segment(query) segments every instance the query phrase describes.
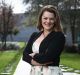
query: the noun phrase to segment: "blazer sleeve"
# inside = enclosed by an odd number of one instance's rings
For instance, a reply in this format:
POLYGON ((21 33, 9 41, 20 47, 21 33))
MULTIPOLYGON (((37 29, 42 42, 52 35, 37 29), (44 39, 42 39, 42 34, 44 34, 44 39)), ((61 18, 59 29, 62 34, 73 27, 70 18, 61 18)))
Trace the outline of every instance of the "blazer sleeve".
POLYGON ((65 38, 64 35, 60 35, 58 36, 54 39, 51 40, 49 45, 47 49, 47 52, 44 54, 39 53, 35 54, 34 58, 33 59, 39 63, 44 64, 48 62, 52 62, 53 60, 53 62, 58 58, 59 58, 62 51, 64 47, 65 42, 65 38))
POLYGON ((23 52, 23 60, 31 64, 32 57, 28 55, 31 53, 32 53, 32 44, 35 33, 35 31, 31 36, 23 52))

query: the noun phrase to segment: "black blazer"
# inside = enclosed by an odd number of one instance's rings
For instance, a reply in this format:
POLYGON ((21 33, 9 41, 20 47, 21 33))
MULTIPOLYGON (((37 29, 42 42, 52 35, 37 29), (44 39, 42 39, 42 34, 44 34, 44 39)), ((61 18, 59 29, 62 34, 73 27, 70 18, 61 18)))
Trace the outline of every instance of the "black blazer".
POLYGON ((41 43, 39 49, 39 53, 35 54, 36 55, 32 58, 33 57, 29 56, 29 54, 32 53, 32 48, 33 42, 43 33, 41 32, 34 32, 31 36, 25 49, 23 53, 23 60, 31 64, 31 59, 33 59, 39 63, 43 64, 49 62, 54 62, 50 64, 46 64, 49 66, 59 66, 60 59, 60 55, 63 50, 65 42, 65 38, 63 33, 62 32, 58 32, 52 31, 52 32, 48 34, 48 35, 41 43))

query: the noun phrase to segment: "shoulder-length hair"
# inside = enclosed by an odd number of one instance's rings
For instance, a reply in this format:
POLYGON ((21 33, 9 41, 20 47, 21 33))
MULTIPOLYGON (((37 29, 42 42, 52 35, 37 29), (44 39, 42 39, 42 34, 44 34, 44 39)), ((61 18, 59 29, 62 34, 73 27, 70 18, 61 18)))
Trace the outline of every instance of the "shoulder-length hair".
POLYGON ((60 17, 58 12, 56 8, 52 5, 48 5, 44 6, 41 10, 39 14, 38 20, 38 24, 37 28, 41 31, 43 30, 42 23, 42 19, 41 21, 43 13, 46 11, 53 13, 55 15, 55 19, 54 26, 52 30, 55 31, 63 31, 62 28, 62 26, 60 24, 60 17))

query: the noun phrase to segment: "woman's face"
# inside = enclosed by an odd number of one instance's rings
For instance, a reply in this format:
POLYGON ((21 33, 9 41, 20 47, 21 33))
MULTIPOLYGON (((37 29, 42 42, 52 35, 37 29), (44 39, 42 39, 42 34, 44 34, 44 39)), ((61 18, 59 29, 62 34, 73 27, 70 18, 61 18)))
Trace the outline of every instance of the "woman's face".
POLYGON ((46 10, 43 14, 41 19, 43 28, 44 30, 51 31, 54 25, 55 19, 55 15, 52 13, 47 11, 46 10))

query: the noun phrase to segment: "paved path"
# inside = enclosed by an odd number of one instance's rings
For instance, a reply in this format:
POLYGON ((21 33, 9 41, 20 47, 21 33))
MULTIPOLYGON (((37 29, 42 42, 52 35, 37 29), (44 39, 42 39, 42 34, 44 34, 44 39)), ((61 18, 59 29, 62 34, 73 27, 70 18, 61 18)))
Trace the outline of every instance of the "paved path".
MULTIPOLYGON (((27 63, 26 65, 26 62, 23 62, 22 59, 21 59, 18 64, 16 69, 14 73, 14 75, 26 75, 24 74, 28 75, 30 74, 30 72, 31 66, 27 63), (26 66, 23 66, 24 65, 26 66), (24 69, 24 70, 23 71, 23 69, 24 69), (27 71, 27 74, 26 73, 27 71)), ((80 74, 67 72, 63 72, 63 75, 80 75, 80 74)))

